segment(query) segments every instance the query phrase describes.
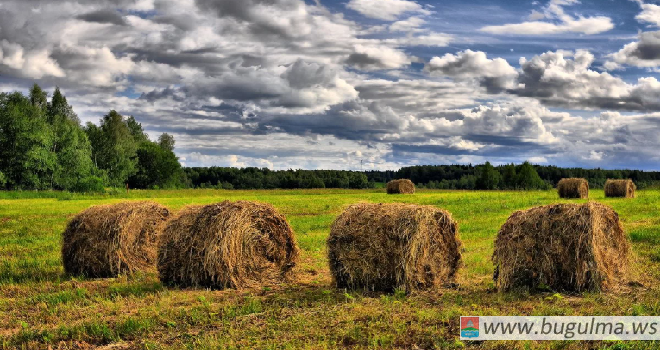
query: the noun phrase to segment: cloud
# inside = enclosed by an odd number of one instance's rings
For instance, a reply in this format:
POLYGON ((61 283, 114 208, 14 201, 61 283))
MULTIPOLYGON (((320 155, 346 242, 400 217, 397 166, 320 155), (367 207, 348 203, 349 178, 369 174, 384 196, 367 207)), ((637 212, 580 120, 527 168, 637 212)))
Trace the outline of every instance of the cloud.
POLYGON ((346 7, 358 12, 367 17, 388 21, 393 21, 403 14, 410 12, 418 13, 426 15, 430 15, 432 12, 424 8, 414 1, 402 0, 350 0, 346 5, 346 7))
POLYGON ((426 70, 432 74, 442 75, 460 79, 470 78, 471 79, 475 78, 481 80, 481 85, 486 87, 491 92, 500 92, 513 87, 514 80, 517 75, 517 71, 502 58, 488 59, 484 52, 468 50, 453 54, 448 53, 441 57, 433 57, 426 66, 426 70))
POLYGON ((529 60, 521 59, 521 72, 518 78, 520 86, 508 92, 525 97, 534 97, 548 105, 573 108, 643 111, 660 110, 660 90, 658 81, 654 78, 639 78, 637 84, 630 84, 621 79, 606 72, 600 73, 589 69, 594 60, 594 56, 586 50, 579 50, 574 53, 561 51, 544 53, 529 60))
POLYGON ((639 41, 625 45, 622 49, 610 56, 611 60, 605 63, 605 68, 612 70, 622 68, 622 64, 639 67, 660 67, 660 31, 653 31, 649 32, 643 32, 639 34, 639 41))
POLYGON ((550 0, 547 6, 543 9, 543 13, 534 10, 529 17, 530 21, 520 23, 499 25, 482 27, 480 30, 484 32, 495 34, 524 35, 540 35, 570 33, 596 34, 608 31, 614 28, 614 25, 609 17, 601 16, 585 17, 579 16, 576 18, 565 13, 563 7, 580 3, 576 0, 550 0), (539 21, 542 17, 550 21, 539 21))
POLYGON ((660 27, 660 6, 653 4, 645 4, 640 1, 640 6, 642 10, 635 18, 641 23, 648 23, 656 27, 660 27))
POLYGON ((107 9, 102 9, 80 15, 75 18, 89 22, 93 22, 107 24, 111 24, 123 26, 127 24, 124 18, 116 11, 111 10, 107 9))

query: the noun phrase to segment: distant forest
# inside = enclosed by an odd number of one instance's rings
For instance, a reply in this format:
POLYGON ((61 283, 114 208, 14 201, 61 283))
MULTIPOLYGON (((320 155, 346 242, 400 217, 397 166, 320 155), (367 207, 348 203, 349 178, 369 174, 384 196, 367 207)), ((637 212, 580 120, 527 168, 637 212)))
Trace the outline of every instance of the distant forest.
POLYGON ((580 177, 588 179, 591 188, 601 188, 608 178, 631 178, 640 189, 660 182, 660 172, 647 172, 636 170, 613 170, 570 168, 535 165, 529 163, 494 166, 487 162, 482 165, 432 165, 405 167, 395 171, 284 170, 276 171, 265 168, 182 167, 174 153, 175 139, 165 132, 156 140, 150 140, 137 120, 131 116, 125 117, 113 110, 102 117, 98 125, 91 123, 83 125, 59 89, 55 89, 49 102, 48 94, 35 83, 27 97, 20 92, 0 93, 0 190, 60 190, 76 192, 103 192, 108 188, 121 188, 125 187, 141 189, 178 188, 256 189, 339 188, 361 189, 377 187, 393 179, 409 178, 420 188, 443 189, 550 189, 563 177, 580 177))

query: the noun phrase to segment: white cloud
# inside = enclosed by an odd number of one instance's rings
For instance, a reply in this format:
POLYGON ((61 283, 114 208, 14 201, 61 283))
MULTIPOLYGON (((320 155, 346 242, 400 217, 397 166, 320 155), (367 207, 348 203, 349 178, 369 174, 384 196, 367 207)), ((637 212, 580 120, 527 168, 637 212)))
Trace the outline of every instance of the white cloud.
POLYGON ((354 10, 365 16, 377 19, 389 21, 394 21, 400 16, 405 13, 412 12, 427 15, 431 14, 431 11, 425 9, 420 5, 414 1, 402 0, 350 0, 346 6, 350 9, 354 10))
POLYGON ((543 9, 543 13, 535 11, 529 17, 530 21, 520 23, 499 25, 482 27, 480 31, 496 34, 537 35, 571 33, 596 34, 608 31, 614 28, 614 25, 609 17, 602 16, 584 17, 580 16, 576 17, 571 16, 565 13, 563 7, 578 3, 578 0, 550 0, 547 6, 543 9), (538 21, 543 18, 550 21, 538 21))
POLYGON ((611 61, 607 61, 604 65, 605 69, 612 70, 622 68, 622 65, 628 65, 638 67, 644 67, 649 68, 656 67, 660 67, 660 31, 652 31, 650 32, 641 32, 639 35, 639 41, 627 44, 619 51, 610 55, 611 61))
POLYGON ((430 61, 426 68, 429 72, 455 77, 499 77, 516 75, 517 73, 513 67, 509 65, 507 61, 501 58, 488 59, 486 53, 478 51, 473 51, 469 49, 455 54, 448 53, 441 57, 433 57, 430 61))
POLYGON ((638 14, 635 18, 641 23, 648 23, 660 28, 660 6, 653 4, 648 4, 640 3, 641 8, 642 12, 638 14))

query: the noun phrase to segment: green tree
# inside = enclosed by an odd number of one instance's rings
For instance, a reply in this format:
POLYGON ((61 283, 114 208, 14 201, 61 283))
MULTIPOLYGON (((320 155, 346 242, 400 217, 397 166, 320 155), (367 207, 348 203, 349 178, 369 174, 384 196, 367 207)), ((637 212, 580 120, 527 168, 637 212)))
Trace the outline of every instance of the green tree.
POLYGON ((65 96, 60 91, 59 87, 56 87, 50 102, 48 105, 48 119, 50 123, 55 123, 59 117, 60 118, 71 120, 79 124, 80 122, 71 105, 69 105, 65 96))
POLYGON ((17 92, 9 94, 0 94, 0 169, 4 174, 9 188, 26 189, 45 189, 50 188, 52 176, 56 163, 56 158, 52 150, 54 135, 41 109, 35 106, 30 99, 17 92))
POLYGON ((165 150, 169 151, 173 151, 175 146, 175 140, 173 136, 167 133, 164 133, 159 136, 158 141, 159 146, 165 150))
POLYGON ((136 143, 139 145, 144 142, 149 141, 148 135, 144 131, 141 124, 137 122, 133 116, 129 116, 126 120, 126 125, 130 131, 130 133, 133 137, 136 143))
POLYGON ((177 158, 173 152, 162 148, 156 143, 147 141, 142 143, 137 151, 137 156, 138 160, 137 167, 137 172, 129 178, 129 185, 134 188, 168 188, 178 186, 182 171, 181 166, 177 158))
POLYGON ((500 182, 501 177, 499 172, 489 163, 491 162, 486 162, 481 168, 481 173, 478 179, 476 185, 478 189, 492 190, 497 189, 500 182))
POLYGON ((54 172, 53 179, 54 185, 58 188, 66 190, 75 190, 81 187, 81 183, 87 181, 87 178, 93 175, 94 167, 92 160, 92 151, 90 142, 85 132, 76 121, 64 118, 59 118, 53 126, 56 136, 55 146, 54 149, 57 159, 57 165, 54 172))
POLYGON ((541 179, 537 172, 534 168, 530 163, 526 161, 519 168, 517 172, 518 174, 517 176, 516 187, 520 189, 543 189, 547 188, 547 184, 541 179))
POLYGON ((501 181, 503 185, 502 187, 506 189, 515 189, 517 180, 517 177, 515 165, 512 163, 504 166, 502 170, 502 181, 501 181))
POLYGON ((47 93, 43 91, 39 85, 35 83, 30 90, 29 95, 30 103, 41 111, 46 111, 48 106, 47 97, 47 93))
POLYGON ((113 110, 101 119, 100 126, 97 127, 89 122, 85 130, 92 145, 92 158, 98 168, 106 172, 110 184, 114 186, 122 186, 127 180, 131 176, 136 173, 137 157, 137 151, 138 145, 131 130, 120 114, 113 110))

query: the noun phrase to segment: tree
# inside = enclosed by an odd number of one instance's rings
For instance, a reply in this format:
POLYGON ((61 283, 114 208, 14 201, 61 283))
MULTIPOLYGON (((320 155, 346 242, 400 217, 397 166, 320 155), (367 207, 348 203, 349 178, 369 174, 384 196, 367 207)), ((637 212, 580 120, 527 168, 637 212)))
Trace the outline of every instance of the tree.
POLYGON ((140 123, 138 123, 132 115, 126 119, 126 124, 129 130, 131 135, 133 136, 135 141, 138 145, 144 142, 149 141, 148 135, 144 131, 140 123))
POLYGON ((486 162, 481 168, 481 173, 477 181, 476 185, 478 189, 492 190, 497 189, 500 181, 500 173, 489 163, 491 162, 486 162))
POLYGON ((59 87, 56 87, 50 102, 48 105, 48 111, 47 113, 49 122, 54 123, 58 117, 65 119, 71 120, 79 124, 80 122, 71 105, 69 105, 67 101, 65 96, 60 91, 59 87))
POLYGON ((518 170, 517 180, 516 182, 517 188, 522 189, 543 189, 548 188, 546 184, 540 177, 534 167, 527 161, 522 164, 518 170))
POLYGON ((81 186, 82 182, 88 181, 88 177, 92 176, 94 168, 92 161, 92 150, 90 142, 86 134, 77 122, 73 120, 64 118, 59 118, 53 126, 56 136, 55 146, 54 148, 57 159, 57 165, 53 175, 53 183, 58 189, 71 190, 87 186, 81 186))
POLYGON ((502 187, 506 189, 515 189, 517 180, 517 177, 515 165, 513 163, 509 164, 508 164, 503 167, 502 176, 502 181, 501 181, 503 185, 502 187))
POLYGON ((137 151, 138 145, 135 137, 131 130, 121 115, 114 110, 112 110, 101 119, 99 128, 90 123, 85 130, 92 145, 92 157, 99 169, 103 170, 107 173, 109 184, 116 186, 122 186, 127 180, 131 176, 136 173, 137 157, 137 151))
POLYGON ((35 107, 42 111, 46 111, 48 106, 47 97, 47 93, 43 91, 39 85, 35 83, 31 89, 30 88, 29 97, 30 103, 35 107))
POLYGON ((167 133, 162 133, 164 134, 161 134, 158 140, 158 143, 161 148, 168 151, 174 151, 175 141, 173 136, 167 133))
POLYGON ((134 188, 165 188, 176 187, 179 183, 180 177, 182 170, 177 158, 172 151, 165 150, 155 143, 147 141, 142 143, 137 151, 137 156, 138 160, 136 173, 129 178, 129 185, 134 188))
MULTIPOLYGON (((52 176, 56 162, 56 158, 52 150, 54 135, 44 116, 43 111, 38 107, 39 103, 33 104, 32 100, 17 92, 9 94, 0 94, 0 169, 4 174, 8 188, 27 189, 45 189, 50 188, 52 176)), ((36 97, 41 96, 40 89, 36 83, 33 89, 36 97)))

